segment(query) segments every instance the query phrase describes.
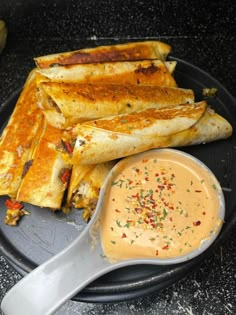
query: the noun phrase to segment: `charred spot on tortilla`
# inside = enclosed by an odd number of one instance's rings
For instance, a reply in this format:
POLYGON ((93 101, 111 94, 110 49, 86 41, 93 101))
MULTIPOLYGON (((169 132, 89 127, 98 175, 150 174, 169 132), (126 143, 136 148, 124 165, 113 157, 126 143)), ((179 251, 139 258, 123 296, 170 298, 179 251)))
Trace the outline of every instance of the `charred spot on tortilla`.
POLYGON ((154 73, 160 71, 160 69, 157 65, 156 67, 152 62, 151 65, 147 67, 142 67, 140 64, 137 69, 134 70, 135 73, 141 73, 145 75, 153 74, 154 73))
POLYGON ((26 175, 33 163, 33 159, 32 159, 28 161, 24 164, 22 175, 22 177, 23 179, 25 175, 26 175))
POLYGON ((78 142, 79 146, 81 146, 85 145, 86 141, 85 143, 85 140, 83 140, 79 139, 78 142))
POLYGON ((51 67, 63 66, 63 63, 53 63, 48 66, 51 67))

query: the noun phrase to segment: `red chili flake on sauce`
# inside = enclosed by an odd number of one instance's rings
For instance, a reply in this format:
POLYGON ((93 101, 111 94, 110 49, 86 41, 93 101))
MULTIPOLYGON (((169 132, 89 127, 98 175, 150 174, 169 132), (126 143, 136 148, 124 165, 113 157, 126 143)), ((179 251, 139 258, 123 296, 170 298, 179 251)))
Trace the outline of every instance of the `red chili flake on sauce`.
POLYGON ((124 232, 122 235, 122 238, 126 238, 127 236, 124 232))
POLYGON ((144 180, 149 181, 149 178, 147 177, 144 178, 146 179, 144 180))
POLYGON ((156 251, 156 256, 160 255, 159 254, 159 251, 157 249, 156 251))
POLYGON ((115 208, 115 212, 120 213, 120 210, 116 209, 115 208))
POLYGON ((157 173, 156 172, 155 177, 159 177, 159 173, 157 173))
POLYGON ((207 215, 206 214, 205 210, 204 212, 202 212, 203 215, 207 215))
POLYGON ((166 245, 163 247, 162 248, 163 250, 167 250, 169 247, 168 243, 167 245, 166 245))
POLYGON ((144 159, 143 158, 142 163, 144 163, 148 162, 148 159, 144 159))
POLYGON ((195 192, 199 193, 203 191, 200 190, 195 190, 195 192))
POLYGON ((172 216, 171 218, 170 216, 169 219, 172 223, 173 219, 172 216))
POLYGON ((201 221, 197 220, 199 221, 193 222, 194 227, 195 226, 199 226, 201 223, 201 221))
POLYGON ((135 194, 137 195, 132 195, 132 198, 137 198, 138 200, 139 196, 139 193, 135 194))

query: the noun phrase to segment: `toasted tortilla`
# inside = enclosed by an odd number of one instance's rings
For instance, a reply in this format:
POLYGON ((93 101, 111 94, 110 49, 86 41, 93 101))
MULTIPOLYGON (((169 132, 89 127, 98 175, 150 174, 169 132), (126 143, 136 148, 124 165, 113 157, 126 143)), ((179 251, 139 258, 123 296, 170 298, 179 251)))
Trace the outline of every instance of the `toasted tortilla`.
POLYGON ((153 148, 179 146, 198 144, 215 140, 227 138, 232 134, 232 128, 228 121, 207 108, 207 103, 204 101, 199 103, 182 105, 159 109, 148 109, 144 111, 101 119, 77 125, 74 131, 77 137, 73 155, 73 163, 90 164, 95 164, 116 159, 147 150, 153 148))
POLYGON ((62 136, 62 130, 52 127, 44 120, 42 123, 43 125, 41 137, 38 141, 36 146, 31 149, 31 153, 27 162, 24 176, 17 194, 17 200, 25 202, 42 207, 48 207, 53 210, 60 209, 65 189, 67 188, 69 178, 63 178, 68 180, 62 180, 62 172, 66 171, 70 172, 71 167, 69 155, 65 150, 61 142, 62 136))
POLYGON ((38 69, 37 72, 41 75, 54 82, 75 83, 102 83, 106 84, 110 83, 123 84, 131 84, 150 85, 161 86, 176 87, 177 85, 169 69, 173 71, 177 62, 173 61, 166 63, 156 59, 154 60, 133 61, 111 62, 83 64, 68 65, 42 69, 38 69))
POLYGON ((41 131, 39 129, 43 116, 41 111, 37 105, 35 75, 35 69, 29 75, 11 116, 8 123, 1 136, 0 143, 0 195, 9 195, 14 199, 22 179, 22 174, 25 162, 28 161, 31 146, 32 146, 39 136, 41 131))
POLYGON ((34 58, 36 65, 40 68, 48 68, 59 65, 79 64, 90 63, 95 63, 109 61, 118 61, 135 60, 152 59, 156 59, 165 60, 167 56, 171 50, 171 46, 165 43, 158 41, 146 41, 142 42, 138 42, 96 47, 61 53, 38 57, 34 58))
POLYGON ((92 120, 108 116, 136 111, 151 108, 158 108, 167 106, 194 102, 194 94, 192 90, 184 89, 153 86, 107 84, 81 84, 69 83, 47 82, 43 82, 38 86, 39 100, 39 105, 42 109, 49 123, 53 126, 59 128, 65 128, 87 120, 92 120))
MULTIPOLYGON (((70 180, 68 188, 67 197, 67 205, 71 207, 73 195, 78 188, 83 179, 94 169, 95 165, 88 165, 74 164, 72 167, 71 177, 70 180)), ((80 205, 76 207, 76 208, 80 208, 80 205)))
POLYGON ((112 161, 94 165, 83 165, 77 164, 73 166, 70 183, 68 188, 67 199, 67 204, 76 208, 82 208, 91 210, 95 208, 98 198, 101 186, 106 176, 111 169, 114 165, 116 161, 112 161))

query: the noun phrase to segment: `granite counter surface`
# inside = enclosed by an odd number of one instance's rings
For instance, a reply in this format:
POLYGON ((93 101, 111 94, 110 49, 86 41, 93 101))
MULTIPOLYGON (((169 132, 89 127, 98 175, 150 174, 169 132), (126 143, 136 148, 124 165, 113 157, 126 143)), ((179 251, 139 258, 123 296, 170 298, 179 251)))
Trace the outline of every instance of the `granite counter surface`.
MULTIPOLYGON (((10 0, 0 2, 0 18, 6 19, 9 29, 7 46, 0 58, 0 104, 8 99, 11 94, 24 83, 28 73, 33 66, 33 57, 40 55, 92 46, 104 43, 114 43, 134 40, 158 38, 170 44, 173 48, 172 55, 185 60, 203 69, 217 79, 236 97, 235 87, 236 51, 235 21, 236 11, 232 1, 206 3, 205 1, 199 1, 198 6, 190 5, 190 1, 181 1, 181 5, 176 1, 61 1, 16 1, 10 0)), ((199 268, 186 277, 170 287, 154 294, 134 300, 111 304, 87 303, 69 301, 55 314, 62 315, 85 314, 111 314, 115 315, 132 314, 189 314, 219 315, 236 313, 236 226, 234 226, 224 241, 209 258, 203 261, 199 268)), ((0 302, 6 293, 21 277, 9 264, 4 257, 0 255, 0 302)))

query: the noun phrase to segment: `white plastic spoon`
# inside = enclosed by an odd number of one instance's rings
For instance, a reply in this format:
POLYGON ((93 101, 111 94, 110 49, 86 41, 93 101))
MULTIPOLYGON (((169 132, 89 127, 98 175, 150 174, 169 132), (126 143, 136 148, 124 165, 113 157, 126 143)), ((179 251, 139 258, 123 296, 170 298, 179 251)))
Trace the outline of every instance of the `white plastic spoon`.
MULTIPOLYGON (((128 165, 129 161, 144 159, 151 151, 152 155, 161 150, 152 150, 126 158, 117 163, 108 176, 101 190, 97 208, 90 222, 81 235, 62 251, 38 267, 26 276, 9 291, 4 298, 1 305, 1 309, 5 315, 47 315, 52 314, 63 304, 95 279, 115 269, 129 265, 142 264, 154 264, 158 265, 173 264, 179 263, 193 258, 200 254, 204 251, 212 244, 220 230, 221 225, 216 233, 203 242, 202 246, 191 252, 189 254, 167 259, 160 259, 156 258, 150 259, 135 259, 123 260, 116 262, 111 262, 104 257, 101 241, 99 227, 99 219, 101 212, 107 211, 106 206, 103 204, 106 194, 109 194, 109 188, 115 176, 123 170, 128 165)), ((219 206, 220 204, 219 217, 223 223, 225 210, 224 196, 217 180, 212 173, 211 175, 218 190, 219 206)), ((177 150, 165 149, 160 149, 173 153, 173 155, 180 154, 196 162, 200 168, 205 168, 206 172, 211 173, 211 171, 200 161, 187 154, 177 150)))

